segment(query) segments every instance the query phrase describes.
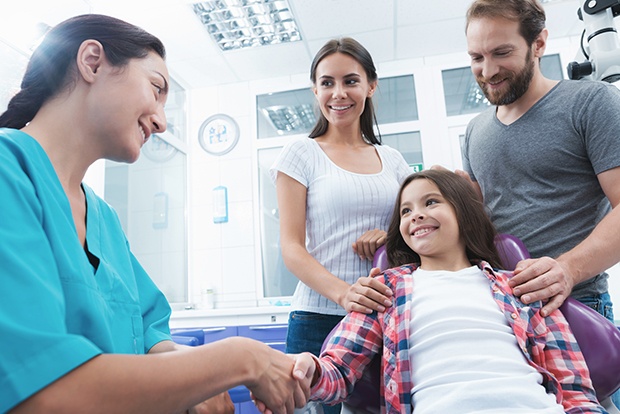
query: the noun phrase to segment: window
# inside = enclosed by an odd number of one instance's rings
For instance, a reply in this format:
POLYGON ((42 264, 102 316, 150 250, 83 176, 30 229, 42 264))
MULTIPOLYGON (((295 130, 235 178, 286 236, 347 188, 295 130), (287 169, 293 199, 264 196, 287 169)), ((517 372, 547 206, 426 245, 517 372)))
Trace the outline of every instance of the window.
POLYGON ((413 75, 400 76, 380 79, 378 88, 373 97, 376 110, 377 121, 379 125, 392 123, 419 120, 418 113, 416 94, 413 75))
MULTIPOLYGON (((447 115, 450 116, 477 113, 485 109, 490 105, 483 93, 476 82, 469 66, 460 68, 445 70, 442 71, 442 77, 444 89, 444 96, 447 115)), ((545 77, 552 79, 559 80, 563 79, 563 73, 559 54, 552 54, 541 57, 541 70, 545 77)))
MULTIPOLYGON (((318 109, 315 104, 315 98, 311 88, 304 88, 295 90, 260 95, 256 97, 258 138, 262 139, 280 136, 300 134, 308 134, 316 123, 318 109)), ((413 75, 406 75, 381 79, 373 100, 376 110, 376 116, 379 124, 384 124, 415 120, 418 120, 418 113, 413 75)))
POLYGON ((277 157, 283 147, 275 147, 271 148, 258 150, 260 220, 261 226, 261 248, 263 283, 263 292, 265 298, 274 297, 291 296, 294 292, 298 280, 285 266, 282 257, 279 239, 279 216, 275 185, 269 174, 269 169, 277 157))
POLYGON ((414 168, 414 171, 418 171, 422 169, 423 161, 421 135, 419 131, 398 133, 387 135, 383 135, 382 138, 383 143, 391 147, 399 150, 409 165, 414 168))

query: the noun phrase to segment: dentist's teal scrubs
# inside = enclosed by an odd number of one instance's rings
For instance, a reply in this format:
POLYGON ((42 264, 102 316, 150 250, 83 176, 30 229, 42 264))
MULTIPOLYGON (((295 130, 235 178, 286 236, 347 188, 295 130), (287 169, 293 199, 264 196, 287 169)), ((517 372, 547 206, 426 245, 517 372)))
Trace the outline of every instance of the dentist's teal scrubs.
POLYGON ((155 343, 170 339, 168 324, 171 309, 164 296, 157 288, 132 254, 116 213, 88 187, 84 186, 87 202, 87 245, 91 261, 77 238, 69 203, 51 163, 38 142, 26 134, 16 130, 0 128, 0 413, 6 411, 90 359, 102 353, 145 354, 155 343))

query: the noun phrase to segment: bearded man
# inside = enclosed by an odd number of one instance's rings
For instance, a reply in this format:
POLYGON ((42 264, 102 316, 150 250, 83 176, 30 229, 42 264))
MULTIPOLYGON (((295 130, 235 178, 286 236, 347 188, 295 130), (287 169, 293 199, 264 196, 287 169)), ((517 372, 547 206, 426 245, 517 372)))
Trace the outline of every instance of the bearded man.
POLYGON ((472 71, 485 96, 494 106, 474 118, 468 126, 463 147, 463 175, 469 178, 483 200, 494 223, 500 232, 516 235, 525 243, 533 258, 520 262, 511 281, 515 293, 525 304, 540 300, 549 300, 542 311, 544 316, 559 307, 569 295, 589 305, 613 321, 612 308, 605 271, 620 260, 620 91, 608 83, 589 81, 552 80, 545 78, 540 69, 540 60, 547 46, 548 31, 545 27, 545 12, 538 0, 475 0, 469 9, 466 18, 466 36, 472 71))

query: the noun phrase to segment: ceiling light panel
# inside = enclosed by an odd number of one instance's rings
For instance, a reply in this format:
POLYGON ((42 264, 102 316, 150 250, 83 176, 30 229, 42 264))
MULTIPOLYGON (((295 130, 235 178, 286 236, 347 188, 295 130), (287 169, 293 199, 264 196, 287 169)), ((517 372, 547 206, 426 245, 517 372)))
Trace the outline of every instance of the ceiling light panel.
POLYGON ((193 9, 211 36, 221 49, 225 51, 301 40, 301 36, 287 0, 211 0, 193 4, 193 9))

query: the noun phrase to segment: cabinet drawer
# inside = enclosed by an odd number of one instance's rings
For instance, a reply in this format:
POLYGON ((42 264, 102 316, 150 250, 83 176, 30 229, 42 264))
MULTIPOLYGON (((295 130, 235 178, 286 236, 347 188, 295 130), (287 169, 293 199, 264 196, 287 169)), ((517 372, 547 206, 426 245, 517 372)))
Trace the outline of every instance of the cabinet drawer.
POLYGON ((238 326, 238 335, 255 339, 265 342, 274 340, 275 341, 282 341, 286 340, 287 325, 253 325, 249 326, 238 326))
POLYGON ((197 329, 175 329, 171 330, 172 339, 176 342, 182 344, 191 346, 195 346, 204 344, 204 334, 203 329, 195 328, 197 329))
POLYGON ((237 327, 233 326, 226 327, 222 326, 220 327, 215 327, 203 328, 204 334, 204 343, 209 343, 214 342, 218 340, 233 336, 237 336, 237 327))

